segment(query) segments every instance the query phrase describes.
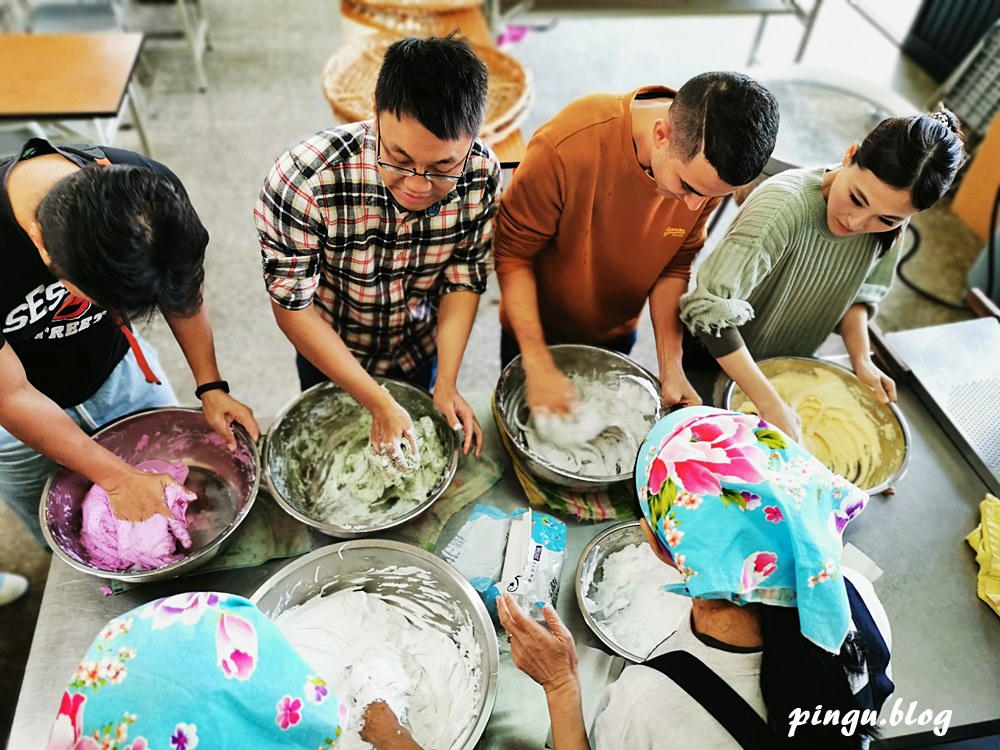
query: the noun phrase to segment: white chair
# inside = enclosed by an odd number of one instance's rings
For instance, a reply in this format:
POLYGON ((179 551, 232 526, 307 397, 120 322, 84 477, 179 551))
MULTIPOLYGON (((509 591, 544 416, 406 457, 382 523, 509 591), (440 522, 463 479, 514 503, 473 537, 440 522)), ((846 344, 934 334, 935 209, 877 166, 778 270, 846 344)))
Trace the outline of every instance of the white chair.
POLYGON ((183 35, 187 41, 192 57, 200 92, 205 93, 209 87, 203 65, 203 58, 204 52, 210 49, 209 29, 207 20, 203 14, 200 0, 176 0, 175 4, 177 9, 183 35))
POLYGON ((174 38, 183 38, 191 55, 199 90, 205 92, 208 86, 203 64, 204 53, 211 48, 209 36, 209 28, 200 0, 127 0, 127 18, 133 29, 143 31, 149 39, 174 38), (168 21, 169 25, 165 24, 163 17, 172 5, 176 15, 168 21))
POLYGON ((124 10, 119 0, 64 0, 60 2, 21 0, 26 18, 27 30, 33 33, 90 32, 117 30, 126 30, 124 10))
POLYGON ((14 0, 0 0, 0 32, 7 33, 14 33, 23 32, 25 26, 21 8, 18 2, 14 0))

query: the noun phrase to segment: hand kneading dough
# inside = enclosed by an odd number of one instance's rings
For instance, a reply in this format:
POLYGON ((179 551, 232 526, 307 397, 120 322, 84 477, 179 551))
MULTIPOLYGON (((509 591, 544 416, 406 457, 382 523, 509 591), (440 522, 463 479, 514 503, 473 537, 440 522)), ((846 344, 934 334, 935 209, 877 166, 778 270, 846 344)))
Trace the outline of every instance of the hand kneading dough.
MULTIPOLYGON (((372 747, 359 736, 364 709, 375 700, 382 699, 411 730, 414 738, 421 747, 445 750, 452 748, 476 719, 480 693, 480 650, 469 624, 461 627, 453 639, 426 620, 426 612, 400 596, 382 596, 358 590, 344 589, 322 597, 316 597, 282 612, 274 621, 296 649, 349 707, 349 722, 337 745, 338 750, 352 750, 372 747)), ((419 570, 400 568, 400 587, 420 583, 419 570)))
MULTIPOLYGON (((142 522, 133 523, 115 518, 112 513, 107 492, 95 484, 88 493, 82 504, 81 544, 90 556, 90 563, 103 570, 123 571, 131 569, 146 570, 162 567, 183 557, 176 548, 189 549, 192 545, 185 516, 188 504, 197 499, 196 495, 175 485, 165 488, 164 499, 174 517, 170 519, 158 514, 142 522)), ((169 475, 182 486, 190 471, 186 465, 158 460, 148 460, 138 463, 135 468, 150 473, 163 473, 169 475)))
MULTIPOLYGON (((771 377, 769 381, 781 397, 800 417, 802 430, 802 446, 830 469, 863 489, 875 487, 883 474, 885 465, 899 460, 898 454, 884 455, 883 445, 891 435, 885 434, 892 427, 877 420, 869 404, 862 401, 866 394, 851 388, 833 372, 817 369, 810 373, 784 372, 771 377)), ((734 410, 746 413, 757 413, 756 407, 740 392, 732 405, 734 410)))
POLYGON ((658 403, 651 393, 634 380, 616 375, 605 376, 570 373, 569 377, 580 393, 580 401, 574 413, 565 418, 549 414, 533 415, 527 424, 518 424, 529 452, 560 469, 588 477, 613 477, 628 473, 633 468, 638 447, 655 421, 658 403))

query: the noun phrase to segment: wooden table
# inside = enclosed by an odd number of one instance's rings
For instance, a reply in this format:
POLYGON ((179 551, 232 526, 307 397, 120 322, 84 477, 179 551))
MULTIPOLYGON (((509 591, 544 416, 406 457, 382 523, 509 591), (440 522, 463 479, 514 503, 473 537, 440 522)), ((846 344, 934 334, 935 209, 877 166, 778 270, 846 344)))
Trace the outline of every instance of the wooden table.
POLYGON ((143 42, 142 33, 112 32, 102 33, 40 35, 4 35, 0 50, 0 121, 26 121, 57 123, 69 120, 93 120, 99 140, 110 141, 106 123, 116 123, 127 97, 131 113, 144 150, 148 155, 149 149, 143 122, 137 107, 132 78, 143 42))

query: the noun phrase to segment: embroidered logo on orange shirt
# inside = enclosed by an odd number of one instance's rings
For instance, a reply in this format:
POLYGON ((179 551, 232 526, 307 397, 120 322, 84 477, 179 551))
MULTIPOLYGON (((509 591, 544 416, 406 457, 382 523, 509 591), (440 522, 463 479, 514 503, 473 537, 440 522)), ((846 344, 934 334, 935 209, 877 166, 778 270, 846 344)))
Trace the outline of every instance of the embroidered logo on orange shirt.
POLYGON ((667 226, 663 231, 663 237, 682 237, 686 235, 687 231, 683 227, 667 226))

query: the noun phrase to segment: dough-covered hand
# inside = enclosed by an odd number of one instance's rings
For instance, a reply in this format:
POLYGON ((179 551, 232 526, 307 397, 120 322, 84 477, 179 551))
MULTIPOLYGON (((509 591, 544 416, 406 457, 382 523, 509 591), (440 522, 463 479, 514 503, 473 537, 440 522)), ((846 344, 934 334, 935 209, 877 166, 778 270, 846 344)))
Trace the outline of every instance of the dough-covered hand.
POLYGON ((759 416, 763 419, 782 430, 787 436, 797 443, 801 442, 801 420, 798 414, 784 400, 778 399, 776 402, 760 409, 759 416))
POLYGON ((537 410, 544 410, 551 414, 564 415, 571 414, 579 400, 579 394, 576 388, 566 375, 555 364, 525 370, 525 386, 526 398, 529 409, 533 413, 537 410))
POLYGON ((388 652, 382 655, 368 655, 362 662, 351 665, 345 670, 344 693, 350 696, 360 711, 370 704, 379 701, 386 703, 394 715, 405 722, 413 686, 398 655, 388 652))
POLYGON ((560 619, 551 604, 546 604, 542 612, 548 628, 531 619, 508 593, 497 598, 497 608, 500 621, 508 635, 513 660, 516 666, 548 692, 561 689, 578 681, 578 659, 573 636, 560 619))
POLYGON ((156 474, 139 471, 132 471, 121 482, 113 486, 102 486, 108 495, 109 503, 113 515, 118 519, 135 523, 144 521, 157 514, 162 515, 173 521, 174 517, 164 499, 165 491, 168 486, 176 485, 186 492, 168 474, 156 474))
POLYGON ((861 381, 872 390, 875 397, 880 403, 886 403, 897 400, 896 386, 894 380, 879 369, 869 358, 867 362, 856 368, 856 374, 861 381))
POLYGON ((679 405, 684 406, 701 405, 703 401, 689 381, 680 366, 679 367, 661 368, 660 376, 661 386, 660 400, 662 408, 667 408, 679 405))
POLYGON ((413 740, 409 730, 399 722, 398 718, 384 701, 376 701, 369 704, 364 710, 363 721, 360 731, 360 738, 374 746, 377 750, 414 749, 419 750, 419 746, 413 740))
POLYGON ((252 440, 257 441, 260 435, 259 427, 251 409, 221 389, 208 391, 202 395, 202 411, 206 420, 213 429, 225 439, 230 451, 235 451, 237 447, 236 439, 231 426, 232 422, 238 422, 246 429, 252 440))
POLYGON ((409 413, 393 399, 389 397, 385 404, 372 412, 373 421, 370 436, 371 445, 376 454, 389 455, 396 464, 402 468, 409 468, 410 464, 419 462, 419 448, 417 444, 415 427, 409 413), (404 440, 409 443, 412 458, 409 462, 404 454, 402 445, 404 440))
POLYGON ((436 408, 445 418, 455 431, 461 429, 464 436, 462 448, 463 454, 467 455, 473 448, 476 456, 481 454, 483 443, 483 434, 482 429, 476 418, 472 409, 465 399, 460 395, 455 387, 449 386, 444 386, 439 382, 435 388, 433 399, 436 408))

